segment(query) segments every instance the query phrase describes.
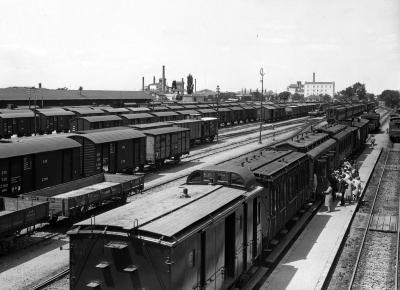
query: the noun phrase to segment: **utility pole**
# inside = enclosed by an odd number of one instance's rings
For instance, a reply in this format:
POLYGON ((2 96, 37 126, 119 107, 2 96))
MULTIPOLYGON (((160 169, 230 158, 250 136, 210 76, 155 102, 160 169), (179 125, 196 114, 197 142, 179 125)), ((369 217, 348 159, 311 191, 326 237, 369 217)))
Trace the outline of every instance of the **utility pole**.
POLYGON ((261 83, 262 86, 261 91, 261 95, 260 112, 260 120, 259 137, 259 144, 262 144, 262 132, 263 114, 263 98, 264 92, 263 83, 263 79, 265 74, 262 67, 261 69, 260 67, 261 83))
POLYGON ((219 104, 220 92, 220 88, 218 84, 216 89, 217 95, 217 144, 219 140, 219 104))

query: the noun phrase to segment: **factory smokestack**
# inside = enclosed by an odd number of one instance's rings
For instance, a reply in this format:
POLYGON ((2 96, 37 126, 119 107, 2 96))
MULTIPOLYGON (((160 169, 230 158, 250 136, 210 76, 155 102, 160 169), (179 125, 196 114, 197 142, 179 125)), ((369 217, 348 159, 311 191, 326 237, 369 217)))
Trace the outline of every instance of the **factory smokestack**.
POLYGON ((194 92, 197 92, 197 79, 195 79, 194 82, 194 92))
POLYGON ((42 87, 42 84, 40 82, 38 85, 39 89, 43 88, 42 87))
POLYGON ((162 92, 165 93, 165 67, 163 64, 162 69, 162 92))
POLYGON ((313 82, 315 82, 315 72, 313 72, 313 82))
POLYGON ((145 89, 145 80, 143 76, 142 78, 142 91, 146 90, 145 89))
POLYGON ((184 94, 185 89, 185 85, 184 78, 181 79, 182 83, 182 94, 184 94))
POLYGON ((155 76, 153 76, 153 84, 155 84, 155 76))

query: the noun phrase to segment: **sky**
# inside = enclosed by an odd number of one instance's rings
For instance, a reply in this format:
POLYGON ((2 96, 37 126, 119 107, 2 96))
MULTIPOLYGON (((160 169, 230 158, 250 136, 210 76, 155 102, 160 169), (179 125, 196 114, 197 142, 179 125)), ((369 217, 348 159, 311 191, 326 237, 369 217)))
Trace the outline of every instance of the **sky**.
POLYGON ((239 91, 243 88, 261 88, 259 69, 264 68, 264 88, 279 92, 285 90, 288 85, 297 81, 312 81, 312 72, 316 72, 316 81, 335 81, 337 91, 358 82, 365 83, 368 92, 379 94, 385 89, 400 89, 400 0, 394 0, 208 0, 180 0, 158 1, 114 0, 110 1, 40 0, 1 0, 0 5, 0 87, 19 86, 34 86, 41 82, 45 88, 67 87, 76 90, 80 85, 85 89, 140 90, 143 75, 146 83, 151 83, 153 76, 161 77, 162 64, 166 66, 167 83, 184 78, 190 73, 197 79, 197 89, 215 89, 218 84, 222 91, 239 91))

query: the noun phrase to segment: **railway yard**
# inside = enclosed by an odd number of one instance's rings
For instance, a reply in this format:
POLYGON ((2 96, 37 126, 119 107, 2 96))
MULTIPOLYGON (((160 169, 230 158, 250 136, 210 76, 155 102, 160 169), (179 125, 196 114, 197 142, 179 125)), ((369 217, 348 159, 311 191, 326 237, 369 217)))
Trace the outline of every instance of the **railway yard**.
MULTIPOLYGON (((268 107, 262 112, 269 120, 263 119, 261 142, 256 105, 237 104, 225 107, 227 114, 222 118, 214 106, 185 108, 196 113, 176 120, 183 107, 170 105, 163 114, 141 115, 152 119, 141 124, 123 123, 121 119, 135 120, 131 117, 117 117, 128 109, 102 111, 92 108, 98 115, 92 118, 79 116, 83 121, 69 119, 71 127, 63 133, 52 127, 46 136, 13 136, 3 133, 6 140, 0 164, 9 177, 2 185, 4 218, 26 204, 41 206, 47 211, 39 218, 38 210, 24 213, 25 226, 16 226, 15 217, 4 227, 7 234, 1 239, 0 289, 224 289, 232 287, 246 289, 398 289, 399 226, 398 169, 400 147, 390 141, 387 133, 389 110, 365 104, 344 105, 326 109, 326 115, 315 117, 306 113, 316 108, 310 105, 302 111, 290 108, 290 117, 282 115, 285 110, 268 107), (317 192, 323 192, 329 173, 339 166, 345 158, 356 160, 364 188, 362 200, 326 214, 320 196, 311 190, 314 178, 318 179, 317 192), (58 164, 59 176, 44 167, 53 158, 58 164), (42 140, 56 144, 48 151, 39 148, 42 140), (17 146, 25 153, 20 156, 9 148, 17 146), (40 171, 39 179, 29 173, 36 169, 40 171), (372 137, 377 146, 368 146, 372 137), (12 165, 19 157, 20 167, 12 165)), ((43 112, 22 115, 43 126, 43 112)))

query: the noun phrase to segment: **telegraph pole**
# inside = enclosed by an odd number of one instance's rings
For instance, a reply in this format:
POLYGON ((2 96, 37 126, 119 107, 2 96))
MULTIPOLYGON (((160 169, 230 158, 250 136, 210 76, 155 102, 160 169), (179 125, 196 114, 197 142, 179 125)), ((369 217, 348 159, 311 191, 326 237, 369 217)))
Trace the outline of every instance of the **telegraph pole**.
POLYGON ((263 98, 264 92, 263 83, 263 79, 265 74, 262 67, 261 69, 260 67, 261 83, 262 86, 261 91, 261 95, 260 112, 260 120, 259 137, 259 144, 262 144, 262 133, 263 115, 263 98))
POLYGON ((217 95, 217 144, 219 140, 219 104, 220 92, 220 88, 218 84, 216 89, 217 95))

